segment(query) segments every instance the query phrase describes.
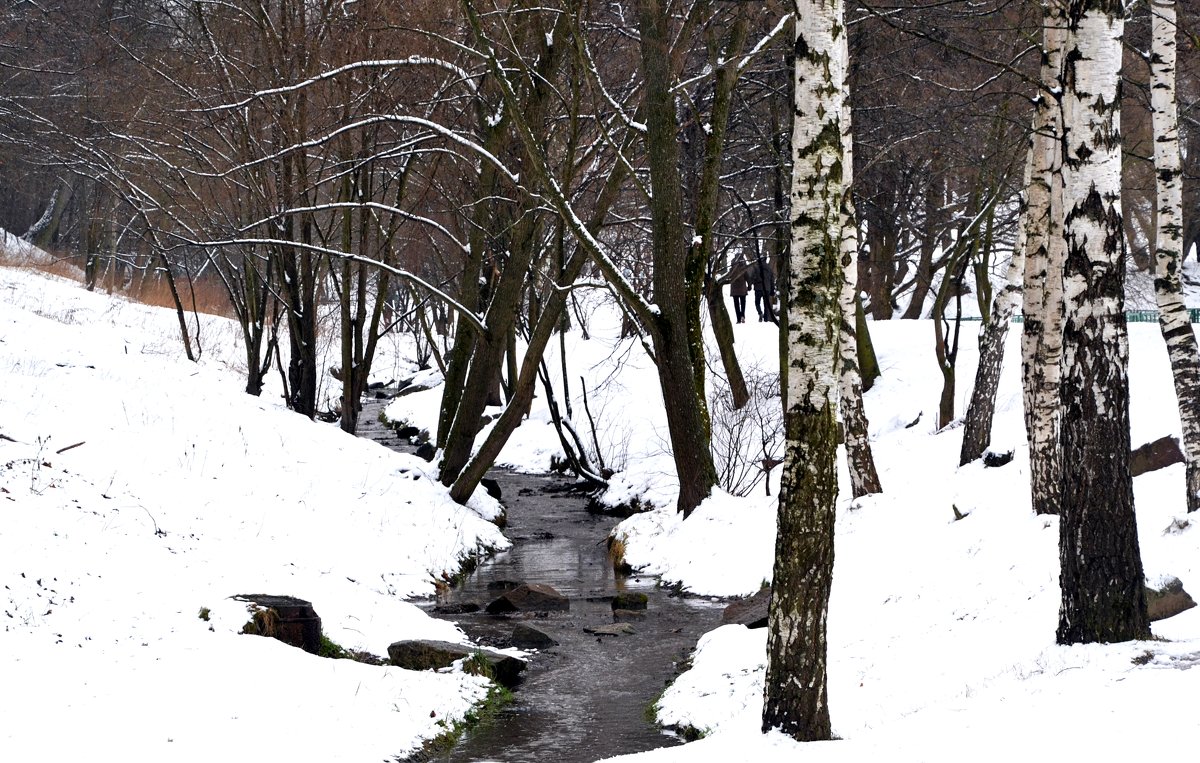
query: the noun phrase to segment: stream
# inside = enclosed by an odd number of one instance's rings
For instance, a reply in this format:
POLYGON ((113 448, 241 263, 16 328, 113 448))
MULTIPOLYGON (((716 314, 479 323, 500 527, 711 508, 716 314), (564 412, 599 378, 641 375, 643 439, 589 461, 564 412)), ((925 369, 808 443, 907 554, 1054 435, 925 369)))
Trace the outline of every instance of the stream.
MULTIPOLYGON (((495 720, 469 730, 454 749, 421 760, 586 763, 611 756, 678 744, 682 741, 653 724, 648 708, 678 671, 677 663, 686 658, 701 634, 717 626, 725 603, 677 595, 656 585, 656 577, 615 573, 607 552, 606 537, 618 519, 587 513, 586 498, 570 490, 571 481, 552 475, 527 475, 496 469, 488 475, 498 481, 507 515, 506 535, 513 541, 512 549, 490 556, 458 585, 423 606, 432 615, 455 622, 478 644, 505 647, 515 625, 522 621, 550 635, 559 644, 531 654, 524 679, 495 720), (492 616, 485 613, 442 615, 433 610, 469 603, 485 606, 499 595, 497 585, 510 581, 548 584, 571 599, 569 612, 492 616), (611 597, 624 592, 644 593, 649 601, 643 616, 627 621, 633 632, 618 636, 589 634, 583 629, 614 624, 611 597)), ((398 450, 413 450, 376 420, 386 401, 365 401, 358 433, 398 450)))

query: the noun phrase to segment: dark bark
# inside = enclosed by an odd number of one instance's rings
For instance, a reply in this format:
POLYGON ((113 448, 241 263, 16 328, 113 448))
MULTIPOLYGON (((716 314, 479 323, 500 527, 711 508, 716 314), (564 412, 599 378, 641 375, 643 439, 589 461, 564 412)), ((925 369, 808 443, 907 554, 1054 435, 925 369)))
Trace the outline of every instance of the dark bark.
POLYGON ((716 286, 706 290, 706 298, 713 331, 731 392, 734 409, 742 409, 751 398, 734 347, 734 331, 723 296, 722 289, 718 282, 716 286))
POLYGON ((934 254, 939 245, 944 222, 945 180, 940 174, 939 162, 935 158, 930 168, 930 175, 925 189, 924 210, 924 221, 920 249, 920 254, 914 278, 911 298, 902 319, 921 319, 925 302, 931 289, 935 272, 934 254))
POLYGON ((641 0, 638 9, 642 71, 645 79, 646 138, 647 156, 653 196, 650 202, 654 300, 659 312, 646 323, 653 339, 657 367, 680 490, 677 506, 686 518, 711 492, 718 480, 710 449, 710 424, 705 396, 704 347, 698 330, 702 288, 706 263, 695 247, 688 247, 683 223, 675 97, 670 88, 674 80, 668 28, 670 16, 657 0, 641 0))
MULTIPOLYGON (((1123 306, 1124 267, 1101 267, 1089 257, 1085 241, 1069 238, 1064 279, 1082 279, 1087 289, 1076 301, 1092 307, 1085 317, 1068 310, 1064 331, 1064 372, 1060 389, 1062 416, 1062 484, 1060 496, 1060 583, 1062 598, 1057 635, 1058 643, 1116 642, 1150 637, 1129 461, 1130 445, 1127 364, 1127 329, 1123 306)), ((1067 224, 1071 229, 1071 217, 1101 218, 1109 237, 1105 249, 1120 252, 1122 241, 1119 213, 1104 204, 1094 189, 1089 198, 1072 212, 1067 224)))
MULTIPOLYGON (((713 242, 720 186, 720 175, 733 92, 738 79, 736 62, 742 51, 747 36, 747 14, 739 11, 729 35, 728 45, 721 51, 715 80, 712 111, 707 123, 702 169, 696 194, 694 231, 699 242, 692 245, 699 251, 689 252, 689 257, 708 263, 713 259, 713 242)), ((706 276, 704 292, 723 368, 731 390, 734 408, 740 410, 749 400, 749 392, 735 351, 733 330, 722 294, 722 288, 719 280, 706 276)), ((693 344, 703 346, 698 309, 692 324, 693 344)), ((724 269, 724 259, 722 255, 720 269, 724 269)))
MULTIPOLYGON (((565 308, 569 292, 564 289, 554 289, 549 292, 530 338, 520 370, 512 379, 512 395, 505 409, 477 451, 460 471, 450 487, 450 497, 458 503, 466 503, 512 434, 521 422, 532 401, 537 379, 537 372, 547 344, 551 338, 565 308)), ((585 259, 582 254, 576 254, 568 264, 559 281, 559 286, 567 286, 578 277, 585 259)))
POLYGON ((831 404, 822 409, 790 412, 785 418, 789 448, 796 448, 785 460, 780 496, 772 598, 769 609, 769 622, 767 675, 782 677, 768 688, 763 720, 763 729, 777 728, 800 741, 829 739, 832 733, 826 683, 826 624, 834 558, 834 533, 837 480, 835 464, 836 442, 835 406, 831 404))
POLYGON ((960 453, 960 467, 981 457, 990 443, 992 425, 994 417, 996 395, 1001 374, 1004 348, 1011 316, 1005 315, 1001 320, 990 321, 985 325, 980 342, 980 356, 971 397, 964 423, 964 433, 960 453))
POLYGON ((859 369, 863 392, 869 391, 873 387, 875 380, 881 376, 881 372, 876 354, 873 345, 860 293, 855 295, 855 334, 859 369))

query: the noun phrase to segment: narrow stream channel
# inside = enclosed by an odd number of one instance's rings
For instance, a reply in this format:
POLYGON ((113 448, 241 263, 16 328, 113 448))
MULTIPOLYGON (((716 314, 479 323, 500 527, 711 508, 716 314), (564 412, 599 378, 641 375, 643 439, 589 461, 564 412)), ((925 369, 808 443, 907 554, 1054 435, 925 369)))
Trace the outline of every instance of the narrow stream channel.
MULTIPOLYGON (((578 763, 680 743, 654 725, 648 710, 700 636, 717 625, 724 603, 678 596, 656 586, 656 578, 614 573, 604 542, 616 519, 588 514, 585 499, 567 490, 569 482, 557 477, 493 470, 491 476, 499 482, 508 520, 506 535, 514 542, 511 550, 492 556, 458 586, 426 606, 433 615, 456 622, 479 644, 505 646, 515 624, 524 621, 550 635, 559 645, 535 652, 513 702, 492 722, 471 730, 453 750, 426 760, 578 763), (433 607, 470 603, 484 606, 498 596, 494 584, 510 581, 548 584, 570 598, 570 612, 500 617, 482 614, 436 615, 433 607), (588 634, 584 629, 614 624, 611 597, 622 592, 646 593, 649 603, 643 617, 628 622, 633 632, 618 636, 588 634)), ((390 432, 375 422, 383 403, 366 401, 358 433, 400 450, 406 448, 390 432)))

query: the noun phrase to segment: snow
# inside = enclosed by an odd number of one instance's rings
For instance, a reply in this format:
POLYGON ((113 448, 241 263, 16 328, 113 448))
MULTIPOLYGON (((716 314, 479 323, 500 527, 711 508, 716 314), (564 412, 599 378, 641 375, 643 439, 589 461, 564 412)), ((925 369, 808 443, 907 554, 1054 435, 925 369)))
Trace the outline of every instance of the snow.
MULTIPOLYGON (((619 759, 656 761, 738 759, 840 761, 869 759, 951 761, 970 755, 999 760, 1026 757, 1040 761, 1069 753, 1073 759, 1172 758, 1200 742, 1200 725, 1187 700, 1199 690, 1200 608, 1154 624, 1155 642, 1063 647, 1055 644, 1058 601, 1057 519, 1031 515, 1019 380, 1019 326, 1010 331, 992 448, 1016 450, 1012 464, 987 470, 978 462, 956 469, 962 427, 933 432, 939 386, 929 323, 892 321, 871 325, 884 375, 865 398, 885 494, 852 501, 843 464, 829 628, 829 694, 836 743, 800 745, 775 734, 760 734, 767 631, 729 624, 701 638, 692 665, 658 701, 660 722, 701 730, 707 737, 689 745, 619 759), (953 506, 966 516, 955 522, 953 506)), ((732 499, 718 492, 682 523, 667 508, 626 520, 616 532, 626 543, 627 558, 698 595, 751 594, 771 575, 767 541, 774 531, 767 498, 732 499)), ((1177 575, 1193 593, 1200 589, 1200 537, 1188 521, 1183 493, 1183 466, 1178 465, 1135 478, 1139 533, 1147 579, 1153 582, 1177 575)), ((1180 432, 1164 344, 1156 324, 1130 324, 1133 444, 1180 432)), ((956 410, 963 415, 977 359, 976 344, 967 337, 960 360, 956 410)), ((738 341, 766 341, 749 326, 739 326, 738 341)))
MULTIPOLYGON (((481 681, 458 672, 420 673, 317 658, 270 640, 237 635, 248 614, 233 594, 278 592, 312 600, 334 642, 379 653, 400 637, 464 638, 452 626, 430 619, 404 598, 424 595, 468 553, 508 543, 485 518, 497 508, 480 492, 468 510, 452 505, 426 465, 285 412, 273 387, 259 399, 242 394, 235 332, 219 318, 204 322, 205 354, 200 364, 182 361, 173 314, 82 291, 78 285, 4 267, 0 272, 0 435, 0 492, 1 674, 0 749, 53 761, 114 748, 131 760, 208 760, 269 746, 272 756, 297 760, 380 760, 403 754, 461 714, 485 691, 481 681)), ((803 745, 760 729, 766 632, 728 624, 701 637, 689 669, 661 696, 659 721, 699 729, 704 739, 620 760, 923 761, 1131 757, 1173 759, 1200 743, 1194 704, 1200 681, 1200 608, 1154 624, 1153 642, 1064 647, 1054 644, 1058 602, 1057 519, 1031 515, 1018 367, 1019 323, 1009 333, 992 448, 1016 452, 1006 467, 956 466, 962 427, 934 431, 941 380, 928 320, 871 323, 883 375, 865 398, 884 495, 850 501, 843 464, 829 633, 830 702, 836 742, 803 745)), ((779 468, 758 481, 731 478, 684 523, 673 509, 678 492, 655 370, 635 339, 619 340, 620 320, 601 291, 575 291, 574 328, 545 358, 559 406, 567 405, 592 462, 617 471, 602 502, 648 506, 615 529, 630 564, 698 596, 749 596, 771 578, 779 468)), ((1176 577, 1200 595, 1200 536, 1185 512, 1181 464, 1135 478, 1141 548, 1148 580, 1176 577)), ((1180 430, 1165 350, 1155 323, 1130 324, 1131 437, 1136 445, 1180 430)), ((525 471, 544 471, 561 452, 541 385, 532 409, 499 461, 525 471)), ((777 394, 778 333, 773 323, 736 324, 738 356, 759 394, 777 394)), ((434 431, 441 391, 439 374, 427 370, 414 392, 391 403, 387 416, 434 431)), ((747 474, 761 478, 760 459, 780 455, 749 415, 722 423, 744 447, 738 457, 747 474)), ((965 411, 978 354, 968 322, 958 365, 957 413, 965 411)), ((400 342, 387 343, 373 379, 406 378, 414 371, 400 342)), ((718 361, 706 373, 714 396, 724 390, 718 361)))
POLYGON ((497 508, 482 491, 467 509, 452 503, 426 464, 289 413, 278 399, 249 397, 241 389, 245 381, 230 369, 238 347, 221 343, 221 319, 206 320, 204 362, 184 361, 173 313, 125 302, 22 269, 0 268, 0 585, 0 676, 0 748, 15 759, 65 760, 93 757, 96 750, 114 750, 127 760, 205 760, 240 757, 257 748, 293 760, 382 760, 409 752, 465 713, 487 691, 483 680, 459 672, 423 673, 320 658, 270 639, 239 635, 250 614, 234 595, 263 593, 299 596, 312 602, 330 639, 346 648, 385 654, 389 642, 407 638, 466 639, 454 626, 427 616, 405 598, 432 595, 436 581, 457 571, 464 557, 509 542, 484 518, 497 508))

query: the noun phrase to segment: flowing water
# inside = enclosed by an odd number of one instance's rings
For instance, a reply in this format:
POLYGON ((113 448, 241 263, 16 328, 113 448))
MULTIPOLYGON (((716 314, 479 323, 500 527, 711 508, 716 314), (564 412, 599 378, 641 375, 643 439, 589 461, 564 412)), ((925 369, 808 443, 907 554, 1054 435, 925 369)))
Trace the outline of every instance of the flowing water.
MULTIPOLYGON (((510 581, 548 584, 570 598, 570 612, 501 617, 484 614, 434 615, 457 622, 479 644, 505 646, 517 622, 524 622, 550 635, 559 645, 532 653, 524 680, 514 693, 514 699, 493 721, 470 730, 453 750, 424 758, 429 760, 579 763, 680 743, 653 724, 648 710, 700 636, 719 622, 722 603, 679 596, 656 585, 656 578, 614 572, 606 547, 607 534, 617 520, 587 513, 585 498, 569 490, 570 482, 557 477, 493 470, 490 476, 498 480, 507 514, 506 535, 514 542, 511 550, 491 556, 460 584, 426 606, 430 609, 468 603, 484 606, 499 595, 496 587, 510 581), (627 622, 634 632, 618 636, 589 634, 583 629, 614 624, 611 597, 622 592, 646 593, 649 603, 643 616, 627 622)), ((375 421, 383 403, 366 404, 358 433, 399 449, 408 449, 375 421)))

